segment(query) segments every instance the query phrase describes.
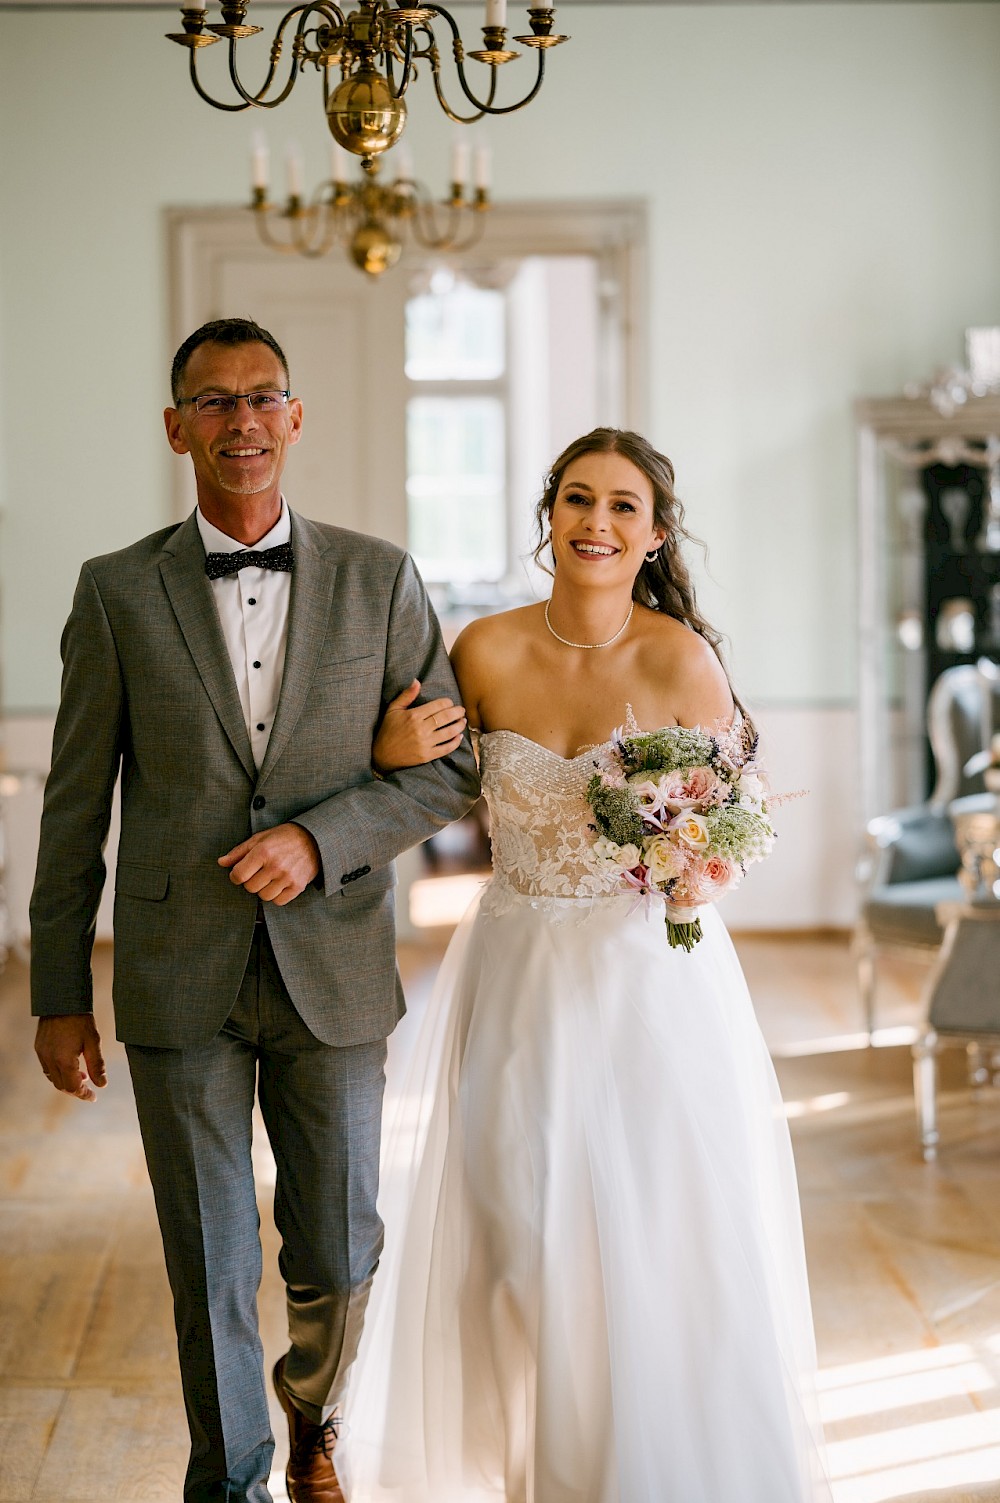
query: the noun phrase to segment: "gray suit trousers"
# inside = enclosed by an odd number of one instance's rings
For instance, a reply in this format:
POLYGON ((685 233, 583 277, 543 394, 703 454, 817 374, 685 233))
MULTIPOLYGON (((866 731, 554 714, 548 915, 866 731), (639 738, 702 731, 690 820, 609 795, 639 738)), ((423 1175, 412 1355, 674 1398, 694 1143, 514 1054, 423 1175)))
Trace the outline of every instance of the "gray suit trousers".
POLYGON ((319 1423, 338 1406, 356 1353, 370 1285, 383 1246, 376 1202, 386 1041, 340 1047, 323 1044, 307 1029, 288 997, 263 923, 258 923, 243 985, 225 1028, 206 1044, 185 1049, 126 1047, 174 1301, 181 1373, 192 1445, 184 1496, 191 1503, 269 1503, 267 1484, 273 1449, 255 1301, 263 1267, 251 1153, 251 1115, 256 1089, 276 1162, 275 1219, 282 1241, 279 1266, 286 1285, 290 1342, 286 1385, 305 1415, 319 1423))

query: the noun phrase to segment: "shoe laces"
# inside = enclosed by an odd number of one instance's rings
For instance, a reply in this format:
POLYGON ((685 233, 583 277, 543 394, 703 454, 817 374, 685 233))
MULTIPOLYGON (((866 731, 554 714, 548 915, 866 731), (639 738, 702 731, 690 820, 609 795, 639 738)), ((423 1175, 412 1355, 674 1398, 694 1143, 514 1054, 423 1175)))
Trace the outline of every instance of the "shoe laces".
POLYGON ((316 1454, 321 1454, 331 1459, 339 1436, 342 1421, 340 1415, 331 1415, 326 1421, 314 1427, 302 1444, 300 1453, 303 1458, 316 1454))

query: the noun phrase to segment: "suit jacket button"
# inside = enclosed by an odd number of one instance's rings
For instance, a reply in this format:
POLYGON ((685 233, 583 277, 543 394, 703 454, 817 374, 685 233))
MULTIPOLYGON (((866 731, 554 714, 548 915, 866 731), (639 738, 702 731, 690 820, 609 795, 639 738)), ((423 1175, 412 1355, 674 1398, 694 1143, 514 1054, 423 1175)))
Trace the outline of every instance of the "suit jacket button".
POLYGON ((358 869, 357 875, 360 877, 369 874, 371 870, 370 866, 365 865, 358 869))
POLYGON ((264 796, 260 795, 256 795, 252 801, 252 808, 255 810, 259 810, 264 808, 266 804, 266 800, 264 796))

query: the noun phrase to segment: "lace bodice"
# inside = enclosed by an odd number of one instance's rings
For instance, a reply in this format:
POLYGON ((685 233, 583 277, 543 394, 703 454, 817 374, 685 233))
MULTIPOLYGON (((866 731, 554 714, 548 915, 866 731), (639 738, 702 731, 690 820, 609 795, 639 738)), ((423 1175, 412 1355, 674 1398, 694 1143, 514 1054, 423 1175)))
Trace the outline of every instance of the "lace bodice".
POLYGON ((593 854, 594 835, 589 826, 592 816, 585 794, 599 748, 585 750, 568 760, 513 731, 499 730, 480 736, 480 760, 483 791, 490 811, 494 872, 500 884, 532 898, 593 898, 622 891, 618 876, 593 854))
MULTIPOLYGON (((595 854, 591 810, 586 797, 589 779, 615 743, 612 738, 567 759, 514 731, 502 729, 479 734, 481 784, 490 812, 495 893, 490 900, 493 907, 504 902, 503 894, 517 893, 546 906, 560 907, 560 900, 635 899, 624 890, 618 872, 595 854)), ((755 739, 752 728, 737 709, 729 723, 721 721, 709 727, 724 753, 735 762, 745 764, 755 739)), ((641 733, 629 706, 623 731, 632 735, 641 733)))

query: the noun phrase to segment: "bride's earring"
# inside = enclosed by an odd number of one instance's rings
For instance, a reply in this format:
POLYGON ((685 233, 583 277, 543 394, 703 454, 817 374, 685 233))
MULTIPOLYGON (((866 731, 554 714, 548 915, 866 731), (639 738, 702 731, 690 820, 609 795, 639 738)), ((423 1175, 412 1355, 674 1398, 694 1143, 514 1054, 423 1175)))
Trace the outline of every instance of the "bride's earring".
POLYGON ((659 556, 659 549, 655 549, 645 554, 645 558, 648 563, 654 562, 659 556))

